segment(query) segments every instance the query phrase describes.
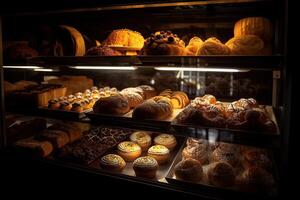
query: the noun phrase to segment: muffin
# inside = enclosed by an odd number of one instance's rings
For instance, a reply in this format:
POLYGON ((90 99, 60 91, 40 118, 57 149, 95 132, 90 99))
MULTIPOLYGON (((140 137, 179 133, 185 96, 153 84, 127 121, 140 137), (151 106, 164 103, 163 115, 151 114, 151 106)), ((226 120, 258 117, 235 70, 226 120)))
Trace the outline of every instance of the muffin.
POLYGON ((155 158, 148 156, 143 156, 145 157, 140 157, 136 159, 133 163, 133 169, 136 175, 137 176, 147 178, 154 178, 158 169, 158 163, 155 158))
POLYGON ((174 149, 177 144, 176 138, 172 135, 168 134, 161 134, 157 136, 154 139, 154 143, 158 145, 162 145, 166 147, 171 151, 174 149))
POLYGON ((139 131, 132 133, 130 136, 130 140, 133 142, 137 143, 142 149, 142 151, 144 151, 148 149, 151 145, 151 138, 147 132, 143 131, 139 131))
POLYGON ((120 156, 126 161, 133 161, 140 156, 142 152, 141 147, 137 144, 133 142, 127 141, 125 141, 118 144, 118 151, 117 151, 120 156))
POLYGON ((169 150, 169 149, 162 145, 155 145, 151 147, 148 150, 148 156, 150 156, 156 159, 160 166, 161 165, 167 163, 169 160, 170 155, 169 150))

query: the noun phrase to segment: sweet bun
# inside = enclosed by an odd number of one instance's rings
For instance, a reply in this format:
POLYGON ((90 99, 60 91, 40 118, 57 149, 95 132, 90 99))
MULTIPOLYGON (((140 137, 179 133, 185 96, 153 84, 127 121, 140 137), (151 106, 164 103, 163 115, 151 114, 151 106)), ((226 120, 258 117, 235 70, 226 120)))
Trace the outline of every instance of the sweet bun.
POLYGON ((127 29, 119 29, 111 32, 109 36, 106 39, 104 43, 106 45, 116 46, 133 47, 137 48, 142 49, 144 45, 144 37, 138 32, 127 29))
POLYGON ((104 56, 121 56, 122 54, 122 53, 109 47, 105 46, 96 46, 98 47, 93 47, 88 50, 86 54, 87 55, 104 56))
POLYGON ((167 163, 169 161, 170 153, 169 149, 162 145, 155 145, 151 147, 148 150, 148 156, 150 156, 156 159, 160 166, 161 165, 167 163))
POLYGON ((123 170, 125 168, 126 164, 126 163, 123 158, 118 155, 114 154, 107 154, 101 158, 100 163, 101 168, 112 171, 116 171, 119 172, 123 170))
POLYGON ((140 156, 142 152, 141 147, 137 144, 133 142, 127 141, 125 141, 118 144, 118 154, 126 161, 133 161, 140 156))
POLYGON ((235 183, 235 175, 232 166, 225 162, 217 162, 210 164, 210 165, 207 172, 207 176, 210 183, 216 186, 222 187, 231 186, 235 183))
POLYGON ((139 131, 132 133, 130 136, 130 140, 133 142, 137 143, 142 149, 142 151, 144 151, 148 149, 151 145, 151 139, 150 135, 147 132, 143 131, 139 131))
POLYGON ((188 181, 197 182, 201 180, 203 176, 203 171, 202 166, 200 162, 194 159, 189 158, 181 161, 175 166, 174 171, 177 179, 188 181))
POLYGON ((200 47, 197 52, 197 55, 229 55, 230 53, 230 49, 220 41, 217 38, 213 37, 208 39, 200 46, 200 47))
POLYGON ((192 38, 191 38, 187 46, 186 47, 186 55, 189 56, 196 56, 198 51, 200 48, 200 47, 203 43, 203 41, 198 37, 194 37, 192 38))
POLYGON ((161 134, 157 136, 154 139, 154 143, 158 145, 162 145, 166 147, 171 151, 174 149, 177 144, 176 138, 172 135, 168 134, 161 134))
POLYGON ((145 55, 176 55, 180 56, 185 54, 185 43, 175 34, 174 34, 170 31, 159 31, 150 35, 150 37, 146 39, 145 44, 143 51, 145 55))
POLYGON ((226 44, 229 48, 231 53, 229 54, 234 55, 261 55, 262 52, 264 48, 264 43, 262 39, 261 40, 258 36, 252 35, 240 35, 242 36, 237 36, 230 39, 226 44))

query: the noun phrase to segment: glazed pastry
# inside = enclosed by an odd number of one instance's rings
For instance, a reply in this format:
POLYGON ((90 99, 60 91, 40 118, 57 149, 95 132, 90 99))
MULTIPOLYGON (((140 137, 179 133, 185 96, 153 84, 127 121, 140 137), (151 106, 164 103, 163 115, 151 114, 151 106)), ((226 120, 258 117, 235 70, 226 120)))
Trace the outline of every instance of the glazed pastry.
POLYGON ((142 49, 144 45, 144 37, 138 32, 127 29, 119 29, 111 32, 104 42, 105 45, 117 46, 132 47, 142 49))
POLYGON ((243 152, 243 156, 244 158, 242 163, 244 168, 245 169, 253 167, 261 167, 267 170, 271 169, 272 163, 268 156, 266 152, 259 149, 249 149, 243 152))
POLYGON ((161 134, 157 136, 154 139, 154 143, 157 145, 162 145, 166 147, 171 151, 174 149, 177 144, 176 138, 172 135, 166 134, 161 134))
POLYGON ((196 56, 198 51, 199 51, 200 48, 203 43, 203 41, 198 37, 194 37, 190 39, 189 43, 186 47, 186 55, 191 56, 196 56))
POLYGON ((197 55, 228 55, 230 54, 230 50, 227 46, 222 43, 216 38, 212 37, 212 38, 207 39, 200 47, 197 53, 197 55))
POLYGON ((140 156, 142 152, 141 147, 137 144, 133 142, 127 141, 125 141, 118 144, 118 154, 126 161, 133 161, 140 156))
POLYGON ((148 149, 151 145, 151 138, 147 132, 143 131, 139 131, 132 133, 130 136, 130 140, 133 142, 137 143, 142 149, 142 151, 144 151, 148 149))
POLYGON ((118 155, 114 154, 107 154, 101 158, 100 163, 101 168, 106 170, 119 172, 123 170, 125 168, 126 164, 126 163, 123 158, 118 155))
POLYGON ((86 54, 86 55, 101 56, 122 56, 122 53, 109 47, 105 46, 100 46, 96 47, 93 47, 88 50, 86 54))
POLYGON ((199 161, 189 158, 190 159, 183 160, 178 163, 175 167, 174 170, 176 177, 176 179, 188 181, 197 182, 201 180, 203 176, 203 171, 201 163, 199 161))
POLYGON ((172 114, 173 110, 171 102, 169 98, 158 96, 157 96, 147 100, 135 108, 133 111, 132 117, 140 120, 147 119, 163 120, 167 118, 172 114))
POLYGON ((72 107, 72 104, 67 101, 62 101, 60 104, 60 109, 67 111, 70 111, 72 107))
POLYGON ((148 156, 150 156, 156 159, 159 165, 161 165, 167 163, 169 161, 170 153, 169 149, 162 145, 155 145, 151 147, 148 150, 148 156))
POLYGON ((208 160, 208 155, 207 146, 197 145, 195 146, 188 146, 183 149, 182 154, 183 159, 187 159, 191 158, 199 161, 202 165, 207 164, 208 160))
POLYGON ((38 141, 33 139, 27 138, 28 139, 23 139, 19 140, 15 143, 15 147, 18 149, 20 149, 20 152, 25 153, 27 153, 32 156, 43 157, 45 157, 51 154, 53 150, 53 147, 51 143, 47 141, 38 141))
POLYGON ((164 90, 164 91, 159 94, 159 96, 163 96, 169 98, 173 107, 174 108, 178 109, 183 108, 189 103, 189 99, 186 93, 179 91, 164 90))
POLYGON ((54 148, 61 148, 67 144, 68 144, 70 140, 68 134, 62 131, 58 130, 44 130, 36 136, 37 141, 38 140, 45 141, 50 141, 54 148))
POLYGON ((143 102, 144 100, 142 96, 140 94, 132 92, 131 93, 129 92, 121 92, 119 93, 128 100, 128 103, 130 108, 134 108, 143 102))
POLYGON ((240 190, 250 192, 265 192, 269 190, 275 185, 275 181, 273 175, 268 172, 264 169, 259 167, 250 167, 245 170, 237 179, 237 186, 238 184, 240 190))
POLYGON ((239 161, 238 149, 233 147, 227 146, 228 145, 224 143, 220 145, 213 151, 211 158, 212 161, 217 162, 226 162, 232 166, 234 167, 238 165, 240 160, 239 161))
POLYGON ((235 176, 233 168, 228 163, 224 162, 215 162, 210 165, 208 170, 207 173, 208 179, 210 183, 216 186, 222 187, 226 187, 234 185, 235 181, 235 176))
POLYGON ((121 95, 116 95, 114 96, 113 96, 101 98, 95 103, 93 107, 93 111, 96 113, 111 114, 115 114, 119 115, 126 114, 130 109, 127 99, 125 98, 121 95))
POLYGON ((185 45, 183 41, 175 34, 174 34, 170 31, 158 31, 153 34, 148 38, 146 39, 145 44, 143 51, 145 55, 176 55, 180 56, 185 54, 185 45))
POLYGON ((139 90, 139 88, 142 89, 144 98, 146 100, 151 98, 155 96, 156 96, 157 93, 155 89, 152 87, 148 85, 142 85, 137 87, 139 90))
POLYGON ((158 163, 155 159, 155 158, 148 156, 143 156, 145 157, 140 157, 136 159, 133 163, 133 168, 135 172, 136 176, 147 178, 154 178, 158 169, 158 163))
POLYGON ((74 102, 72 105, 72 107, 71 111, 79 112, 83 112, 84 109, 83 108, 81 103, 79 102, 74 102))
POLYGON ((264 44, 263 40, 258 37, 254 35, 240 35, 242 36, 238 36, 234 37, 227 42, 226 45, 227 46, 230 48, 231 55, 261 55, 262 52, 264 48, 264 44))
POLYGON ((53 109, 59 109, 60 105, 59 100, 57 99, 52 99, 50 100, 49 100, 48 104, 48 108, 53 109))

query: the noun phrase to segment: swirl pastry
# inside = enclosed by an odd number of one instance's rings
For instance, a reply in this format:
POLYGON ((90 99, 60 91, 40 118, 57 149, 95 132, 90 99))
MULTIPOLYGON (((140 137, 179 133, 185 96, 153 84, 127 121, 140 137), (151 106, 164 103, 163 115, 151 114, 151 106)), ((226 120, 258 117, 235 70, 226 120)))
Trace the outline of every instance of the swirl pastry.
POLYGON ((239 157, 238 152, 239 152, 237 148, 236 147, 232 147, 230 144, 222 143, 213 151, 211 158, 212 161, 217 162, 226 162, 229 164, 234 167, 238 165, 239 163, 239 157))
POLYGON ((151 138, 147 132, 143 131, 139 131, 132 133, 130 136, 130 140, 133 142, 137 143, 142 149, 142 151, 144 151, 148 149, 151 145, 151 138))
POLYGON ((125 141, 118 144, 118 154, 126 161, 132 161, 134 160, 141 155, 142 151, 140 146, 137 144, 133 142, 127 141, 125 141))
POLYGON ((154 143, 158 145, 162 145, 166 147, 171 151, 174 149, 177 144, 176 138, 172 135, 168 134, 161 134, 157 136, 154 139, 154 143))
POLYGON ((101 158, 100 163, 101 168, 112 171, 116 171, 119 172, 123 170, 125 168, 126 164, 126 163, 123 158, 118 155, 114 154, 107 154, 101 158))
POLYGON ((170 153, 169 149, 162 145, 155 145, 151 147, 148 150, 148 156, 150 156, 156 159, 157 161, 160 165, 163 164, 167 163, 169 160, 170 153))
POLYGON ((208 161, 208 153, 207 148, 206 146, 198 145, 196 146, 188 146, 183 149, 182 154, 183 159, 187 159, 191 158, 197 160, 203 165, 207 163, 208 161))

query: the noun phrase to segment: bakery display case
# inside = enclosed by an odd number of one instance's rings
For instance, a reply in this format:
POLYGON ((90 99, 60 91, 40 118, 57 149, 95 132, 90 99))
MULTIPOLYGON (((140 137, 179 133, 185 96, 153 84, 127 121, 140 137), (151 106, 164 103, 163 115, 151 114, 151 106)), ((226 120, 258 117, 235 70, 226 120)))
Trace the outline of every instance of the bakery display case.
POLYGON ((121 4, 91 1, 84 6, 75 4, 69 7, 58 5, 52 11, 51 6, 43 12, 32 9, 3 13, 0 23, 1 75, 1 147, 12 154, 52 165, 86 171, 114 179, 142 184, 167 190, 174 190, 194 196, 221 199, 230 197, 255 198, 279 198, 283 194, 281 187, 286 155, 281 155, 289 137, 288 126, 284 116, 288 115, 286 107, 289 94, 286 85, 287 72, 285 47, 286 39, 286 0, 207 0, 202 1, 159 1, 145 2, 127 1, 121 4))

